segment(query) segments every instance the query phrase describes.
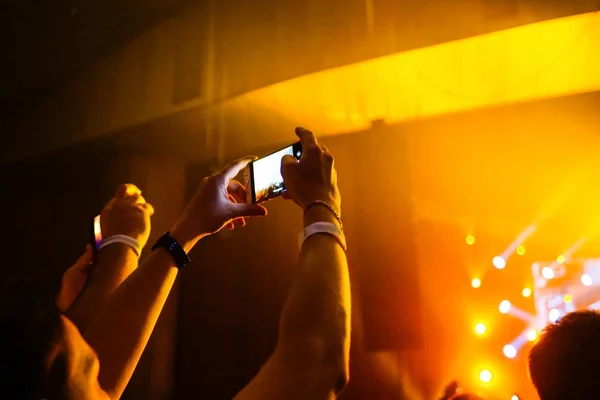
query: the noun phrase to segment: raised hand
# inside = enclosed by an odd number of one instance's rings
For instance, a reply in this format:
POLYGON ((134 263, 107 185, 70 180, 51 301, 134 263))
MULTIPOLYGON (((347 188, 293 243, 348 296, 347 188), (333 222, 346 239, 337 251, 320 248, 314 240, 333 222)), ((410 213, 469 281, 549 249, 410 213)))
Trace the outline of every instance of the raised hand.
POLYGON ((322 201, 327 203, 340 215, 341 199, 337 183, 337 173, 334 167, 334 158, 325 146, 319 145, 313 133, 303 128, 296 128, 295 133, 301 140, 303 151, 299 161, 294 157, 289 155, 283 156, 281 170, 287 190, 285 197, 290 198, 303 209, 316 201, 322 201))
POLYGON ((244 226, 246 217, 267 215, 267 210, 261 205, 247 203, 245 188, 241 183, 233 179, 249 162, 253 161, 254 157, 245 157, 232 163, 217 173, 203 179, 180 219, 172 231, 178 231, 178 235, 187 240, 193 240, 209 234, 215 233, 224 228, 233 229, 235 224, 244 226))
POLYGON ((119 234, 128 236, 137 240, 143 249, 149 237, 151 228, 150 219, 154 212, 152 205, 146 202, 139 188, 132 184, 122 184, 118 188, 114 196, 106 205, 102 211, 100 220, 103 238, 119 234))

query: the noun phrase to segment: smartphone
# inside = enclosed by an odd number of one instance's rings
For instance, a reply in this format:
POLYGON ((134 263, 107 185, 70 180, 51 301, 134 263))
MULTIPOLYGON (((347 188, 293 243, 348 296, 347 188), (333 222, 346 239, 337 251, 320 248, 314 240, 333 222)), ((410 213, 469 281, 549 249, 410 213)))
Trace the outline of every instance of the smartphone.
POLYGON ((250 163, 246 171, 246 186, 248 202, 256 204, 264 202, 279 196, 285 192, 286 190, 281 172, 281 160, 286 155, 291 155, 295 157, 299 160, 302 154, 302 147, 300 142, 297 142, 273 153, 250 163))
POLYGON ((93 223, 92 246, 95 252, 98 251, 102 243, 102 236, 100 220, 100 215, 98 215, 94 218, 93 223))

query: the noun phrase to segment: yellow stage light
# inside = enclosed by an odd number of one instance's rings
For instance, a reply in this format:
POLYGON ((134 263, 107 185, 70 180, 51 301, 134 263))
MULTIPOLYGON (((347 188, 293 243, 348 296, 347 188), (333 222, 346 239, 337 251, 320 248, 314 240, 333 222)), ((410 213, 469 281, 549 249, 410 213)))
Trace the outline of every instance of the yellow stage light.
POLYGON ((532 342, 536 341, 538 336, 538 334, 536 330, 534 329, 530 329, 529 331, 528 329, 527 336, 526 334, 528 340, 532 342))
POLYGON ((475 237, 472 235, 467 235, 466 240, 467 245, 473 245, 475 242, 475 237))
POLYGON ((471 286, 474 288, 479 288, 481 285, 481 280, 478 278, 474 278, 471 282, 471 286))
POLYGON ((524 288, 522 292, 523 297, 527 298, 531 296, 532 292, 533 291, 529 288, 524 288))
POLYGON ((526 253, 526 249, 525 246, 521 245, 519 246, 518 247, 516 251, 519 256, 521 256, 525 254, 526 253))
POLYGON ((480 381, 484 383, 487 383, 491 382, 492 378, 493 377, 491 372, 489 370, 485 369, 480 372, 479 377, 480 381))
POLYGON ((485 324, 483 323, 477 323, 475 326, 475 331, 477 335, 481 336, 485 334, 486 330, 487 329, 485 324))
POLYGON ((568 294, 566 296, 565 294, 563 301, 564 299, 564 303, 568 303, 567 304, 572 302, 572 296, 568 294))
POLYGON ((559 264, 563 264, 566 260, 565 256, 564 255, 560 255, 557 257, 557 261, 559 264))

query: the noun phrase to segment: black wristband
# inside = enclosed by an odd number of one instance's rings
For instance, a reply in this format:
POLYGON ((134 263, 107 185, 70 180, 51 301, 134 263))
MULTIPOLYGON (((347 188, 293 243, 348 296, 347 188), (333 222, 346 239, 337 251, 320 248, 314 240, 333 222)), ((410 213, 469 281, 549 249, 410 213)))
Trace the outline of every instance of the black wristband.
POLYGON ((168 231, 161 236, 151 249, 153 251, 157 248, 161 247, 165 249, 173 258, 178 268, 182 268, 191 261, 186 253, 177 240, 170 236, 170 232, 168 231))

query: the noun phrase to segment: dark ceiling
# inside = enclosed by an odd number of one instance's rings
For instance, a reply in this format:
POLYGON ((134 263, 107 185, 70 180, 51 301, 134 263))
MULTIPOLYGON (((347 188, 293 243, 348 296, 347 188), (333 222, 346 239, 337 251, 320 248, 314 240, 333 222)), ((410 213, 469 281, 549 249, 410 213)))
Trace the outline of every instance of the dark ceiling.
POLYGON ((199 0, 3 0, 0 4, 0 45, 3 50, 3 56, 0 65, 0 113, 7 116, 38 100, 63 82, 90 64, 103 57, 126 42, 136 37, 139 32, 168 17, 187 5, 199 0))

